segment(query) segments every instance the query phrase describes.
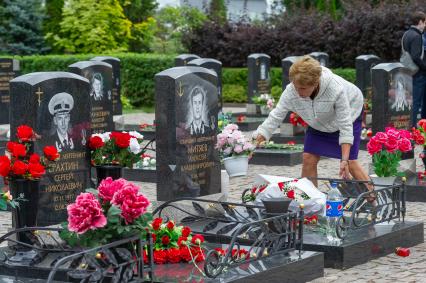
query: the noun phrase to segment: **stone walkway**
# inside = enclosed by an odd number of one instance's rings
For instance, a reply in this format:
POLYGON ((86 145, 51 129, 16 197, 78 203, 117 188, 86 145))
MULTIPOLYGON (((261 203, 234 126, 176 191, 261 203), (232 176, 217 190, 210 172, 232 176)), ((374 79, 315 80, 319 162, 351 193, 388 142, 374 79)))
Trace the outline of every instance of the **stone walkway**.
MULTIPOLYGON (((425 272, 426 268, 426 244, 421 244, 411 248, 411 256, 404 258, 392 254, 346 270, 325 269, 325 277, 312 281, 316 283, 325 282, 349 282, 353 283, 360 282, 366 282, 373 283, 398 281, 396 282, 426 282, 425 272)), ((258 174, 278 175, 292 177, 296 177, 300 176, 301 170, 301 165, 293 166, 280 166, 250 165, 247 176, 231 178, 229 184, 229 201, 239 201, 243 190, 250 187, 254 180, 254 177, 258 174)), ((338 178, 338 161, 331 159, 321 159, 318 170, 320 177, 338 178)), ((425 203, 409 202, 407 208, 407 220, 423 221, 426 217, 426 207, 425 203)), ((152 123, 154 114, 131 114, 125 116, 125 121, 140 121, 140 123, 152 123)), ((11 215, 7 212, 0 212, 0 235, 3 235, 7 230, 11 228, 11 215)), ((150 183, 139 183, 143 192, 152 200, 156 199, 156 184, 150 183)), ((370 158, 366 151, 360 151, 359 161, 367 169, 370 158)), ((417 164, 421 164, 421 160, 417 160, 417 164)))

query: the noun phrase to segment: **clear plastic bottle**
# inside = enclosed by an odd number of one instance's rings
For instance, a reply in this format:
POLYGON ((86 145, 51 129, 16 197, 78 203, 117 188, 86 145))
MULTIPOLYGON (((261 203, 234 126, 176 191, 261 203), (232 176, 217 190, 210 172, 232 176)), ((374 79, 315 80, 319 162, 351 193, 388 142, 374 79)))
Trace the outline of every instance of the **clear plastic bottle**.
POLYGON ((331 184, 331 189, 328 193, 326 203, 326 216, 327 222, 326 235, 329 242, 340 242, 340 240, 337 236, 336 231, 337 220, 343 215, 343 198, 340 192, 337 188, 337 183, 333 182, 331 184))

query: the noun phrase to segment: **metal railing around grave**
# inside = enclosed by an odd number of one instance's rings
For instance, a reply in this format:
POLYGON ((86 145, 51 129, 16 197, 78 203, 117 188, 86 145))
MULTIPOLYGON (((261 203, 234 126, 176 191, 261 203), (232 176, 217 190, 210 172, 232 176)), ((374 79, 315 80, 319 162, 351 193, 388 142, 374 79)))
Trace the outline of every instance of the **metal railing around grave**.
POLYGON ((70 247, 58 238, 58 234, 63 228, 43 227, 28 227, 14 230, 0 237, 0 244, 7 241, 11 246, 8 248, 3 248, 0 253, 0 265, 14 271, 17 268, 21 268, 31 267, 26 274, 19 274, 23 277, 31 277, 31 272, 36 270, 38 278, 41 273, 48 273, 48 277, 46 282, 50 283, 54 280, 66 281, 71 280, 80 280, 80 282, 105 282, 105 279, 112 283, 131 282, 146 282, 152 279, 153 256, 152 245, 152 238, 149 234, 146 240, 141 240, 138 235, 116 241, 90 249, 78 249, 70 247), (15 251, 25 252, 32 251, 37 252, 39 259, 34 263, 22 264, 16 261, 11 261, 12 257, 19 253, 15 251), (30 244, 17 240, 19 232, 32 240, 32 244, 30 244), (147 263, 144 263, 143 250, 144 245, 147 247, 147 255, 146 259, 147 263), (144 274, 149 276, 144 279, 144 274))
POLYGON ((266 212, 263 206, 218 201, 203 199, 182 198, 165 202, 153 211, 154 216, 174 220, 179 224, 189 226, 193 232, 203 234, 210 243, 227 243, 228 247, 223 255, 213 248, 207 252, 204 264, 204 270, 207 276, 212 278, 216 277, 230 268, 235 267, 247 262, 278 254, 284 254, 298 249, 300 254, 303 244, 303 224, 304 214, 303 209, 299 212, 294 212, 282 214, 270 214, 266 212), (250 257, 239 257, 240 252, 248 255, 250 257))
MULTIPOLYGON (((402 180, 400 184, 390 186, 375 184, 374 185, 374 191, 368 191, 367 184, 373 185, 370 181, 348 180, 324 178, 308 178, 314 180, 328 184, 337 183, 337 186, 343 197, 343 216, 339 217, 336 227, 336 233, 339 238, 344 239, 350 231, 381 223, 388 222, 395 219, 402 220, 404 223, 406 210, 405 195, 406 191, 405 180, 402 180)), ((250 189, 246 189, 242 194, 242 200, 245 194, 250 193, 250 189)))

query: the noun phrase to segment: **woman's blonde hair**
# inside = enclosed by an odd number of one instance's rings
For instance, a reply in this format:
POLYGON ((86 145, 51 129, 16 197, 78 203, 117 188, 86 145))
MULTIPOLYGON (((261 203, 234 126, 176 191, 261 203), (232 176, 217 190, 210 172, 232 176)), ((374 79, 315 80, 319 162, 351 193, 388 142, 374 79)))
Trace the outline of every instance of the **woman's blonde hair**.
POLYGON ((301 85, 306 86, 314 86, 319 82, 322 70, 320 63, 316 60, 310 56, 306 55, 300 59, 295 62, 290 68, 289 73, 289 78, 291 82, 295 82, 301 85))

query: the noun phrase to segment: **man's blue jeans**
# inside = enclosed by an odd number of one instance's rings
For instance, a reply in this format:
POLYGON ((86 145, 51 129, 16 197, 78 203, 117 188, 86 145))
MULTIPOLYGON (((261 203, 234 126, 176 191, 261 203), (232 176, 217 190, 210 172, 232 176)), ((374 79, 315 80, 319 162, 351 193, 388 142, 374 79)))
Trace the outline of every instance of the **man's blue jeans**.
POLYGON ((412 117, 411 122, 412 120, 412 126, 416 128, 417 122, 417 115, 419 111, 420 107, 421 109, 421 118, 424 119, 426 118, 426 74, 422 72, 421 73, 419 72, 413 76, 413 98, 412 117))

